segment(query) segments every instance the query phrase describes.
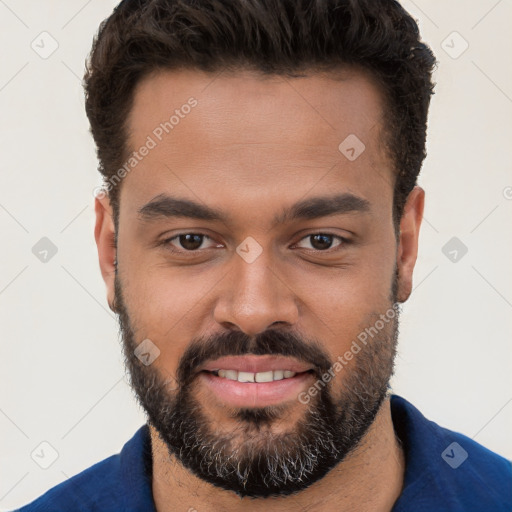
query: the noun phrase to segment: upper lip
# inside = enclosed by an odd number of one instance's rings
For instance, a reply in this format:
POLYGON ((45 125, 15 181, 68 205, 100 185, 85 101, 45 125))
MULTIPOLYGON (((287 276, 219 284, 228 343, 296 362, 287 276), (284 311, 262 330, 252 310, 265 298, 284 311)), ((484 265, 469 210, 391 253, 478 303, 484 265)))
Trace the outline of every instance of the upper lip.
POLYGON ((314 369, 313 365, 309 365, 296 359, 280 356, 265 355, 261 356, 255 355, 245 355, 243 356, 228 356, 207 362, 200 370, 214 371, 220 369, 256 373, 277 370, 288 370, 297 373, 303 372, 314 369))

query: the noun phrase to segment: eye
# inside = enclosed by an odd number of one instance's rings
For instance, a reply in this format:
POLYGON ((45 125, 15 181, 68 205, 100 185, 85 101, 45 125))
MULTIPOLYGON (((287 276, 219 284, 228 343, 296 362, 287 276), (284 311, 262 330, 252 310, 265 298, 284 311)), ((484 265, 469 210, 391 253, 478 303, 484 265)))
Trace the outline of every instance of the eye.
POLYGON ((202 247, 204 240, 211 240, 209 236, 199 233, 183 233, 174 236, 163 241, 162 244, 166 245, 170 245, 174 248, 177 248, 178 251, 187 252, 185 251, 192 252, 196 251, 199 249, 205 249, 209 247, 202 247))
MULTIPOLYGON (((202 249, 204 250, 216 247, 222 247, 222 244, 216 244, 207 234, 189 232, 175 235, 162 241, 162 245, 169 246, 172 251, 179 252, 197 252, 202 249), (213 244, 209 247, 204 245, 208 240, 213 244)), ((296 246, 302 248, 315 251, 325 252, 350 243, 350 240, 335 234, 327 233, 314 233, 304 237, 296 246), (308 243, 309 240, 309 247, 300 244, 308 243), (332 244, 337 240, 337 244, 332 244)))
POLYGON ((333 247, 333 239, 337 239, 339 241, 337 245, 334 246, 335 248, 349 243, 349 240, 341 236, 328 233, 317 233, 308 235, 301 240, 297 246, 304 241, 310 240, 310 247, 301 247, 308 249, 325 252, 333 247))

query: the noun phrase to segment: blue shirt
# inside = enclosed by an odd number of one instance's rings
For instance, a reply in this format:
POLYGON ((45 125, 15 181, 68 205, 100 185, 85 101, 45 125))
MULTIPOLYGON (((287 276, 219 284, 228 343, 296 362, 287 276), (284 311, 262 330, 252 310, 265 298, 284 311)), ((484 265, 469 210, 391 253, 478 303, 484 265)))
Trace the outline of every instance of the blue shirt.
MULTIPOLYGON (((512 512, 512 466, 511 462, 463 435, 446 429, 427 419, 410 403, 397 395, 391 395, 391 413, 396 434, 402 442, 406 463, 403 489, 391 512, 512 512)), ((121 452, 98 463, 56 486, 29 504, 21 508, 19 512, 124 511, 137 511, 156 512, 151 490, 152 455, 149 428, 144 424, 124 446, 121 452)))

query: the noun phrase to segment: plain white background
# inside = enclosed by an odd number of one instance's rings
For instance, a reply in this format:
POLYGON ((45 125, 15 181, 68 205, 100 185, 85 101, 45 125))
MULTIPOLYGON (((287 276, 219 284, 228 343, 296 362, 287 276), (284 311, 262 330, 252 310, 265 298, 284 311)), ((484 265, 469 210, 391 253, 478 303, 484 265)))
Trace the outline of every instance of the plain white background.
MULTIPOLYGON (((145 420, 126 384, 115 318, 107 306, 94 243, 93 190, 100 182, 94 148, 83 106, 82 78, 84 61, 100 21, 107 17, 117 2, 113 0, 0 0, 0 43, 3 51, 0 72, 1 151, 0 226, 2 237, 0 284, 1 354, 0 437, 0 510, 8 510, 26 503, 58 483, 119 450, 145 420), (43 442, 49 443, 59 456, 48 469, 42 469, 30 456, 43 442), (31 250, 42 237, 50 238, 58 252, 43 264, 31 250), (52 49, 52 39, 59 45, 48 58, 39 55, 52 49)), ((510 22, 512 5, 507 1, 485 0, 403 0, 404 7, 418 20, 424 40, 431 45, 439 61, 429 123, 428 154, 420 179, 427 198, 414 291, 402 314, 399 354, 393 388, 435 422, 465 434, 502 455, 512 458, 512 389, 510 375, 512 348, 512 171, 512 83, 510 22), (467 247, 467 253, 453 263, 442 249, 455 236, 467 247)), ((44 445, 48 457, 52 450, 44 445)))

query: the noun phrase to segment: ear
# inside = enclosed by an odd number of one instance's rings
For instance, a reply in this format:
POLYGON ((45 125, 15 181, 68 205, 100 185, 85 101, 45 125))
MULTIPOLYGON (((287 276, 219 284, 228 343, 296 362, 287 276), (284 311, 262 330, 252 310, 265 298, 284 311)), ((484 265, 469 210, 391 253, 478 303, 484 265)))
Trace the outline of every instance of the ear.
POLYGON ((412 291, 412 279, 414 267, 417 260, 419 232, 423 216, 425 191, 417 185, 410 193, 407 199, 402 217, 400 223, 400 232, 398 249, 397 253, 398 285, 397 298, 398 302, 405 302, 409 297, 412 291))
POLYGON ((96 220, 94 233, 97 246, 100 269, 107 288, 107 299, 110 309, 115 312, 114 296, 115 262, 117 253, 115 243, 115 228, 112 209, 108 195, 103 194, 95 198, 95 206, 96 220))

